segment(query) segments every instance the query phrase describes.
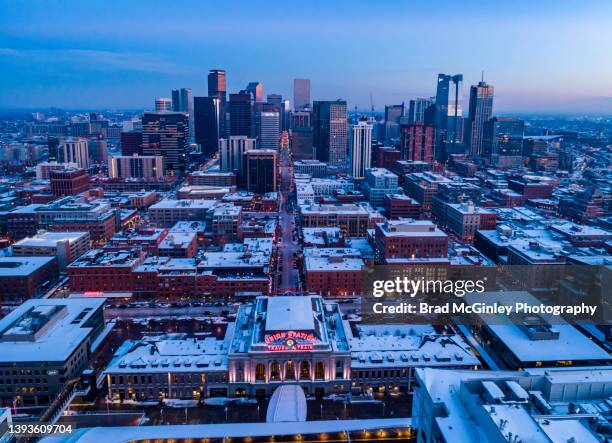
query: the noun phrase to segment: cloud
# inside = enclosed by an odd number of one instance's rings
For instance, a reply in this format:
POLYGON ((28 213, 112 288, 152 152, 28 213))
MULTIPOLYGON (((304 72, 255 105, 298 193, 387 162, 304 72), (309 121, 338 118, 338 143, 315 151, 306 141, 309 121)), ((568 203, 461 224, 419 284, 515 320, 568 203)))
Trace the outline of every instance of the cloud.
POLYGON ((31 49, 25 50, 9 48, 0 48, 0 57, 11 57, 35 63, 50 63, 92 68, 101 71, 128 71, 167 74, 187 74, 197 72, 197 67, 181 63, 176 63, 161 56, 144 53, 117 52, 101 50, 81 49, 31 49))

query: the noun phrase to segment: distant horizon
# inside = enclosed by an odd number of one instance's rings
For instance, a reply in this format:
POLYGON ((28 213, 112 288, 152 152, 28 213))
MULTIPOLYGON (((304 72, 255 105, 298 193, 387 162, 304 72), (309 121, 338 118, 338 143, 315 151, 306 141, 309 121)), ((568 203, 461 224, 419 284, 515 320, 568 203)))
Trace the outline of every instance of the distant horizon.
POLYGON ((176 4, 106 1, 101 3, 49 0, 44 8, 35 0, 0 0, 0 62, 3 67, 3 80, 0 84, 0 108, 29 108, 59 107, 69 109, 130 108, 152 107, 154 97, 169 97, 172 89, 191 87, 195 96, 207 96, 206 74, 216 67, 227 71, 228 92, 237 92, 251 81, 262 81, 264 94, 277 93, 293 102, 292 79, 311 78, 313 99, 345 98, 351 107, 370 109, 370 94, 377 109, 414 98, 435 95, 437 73, 464 74, 463 94, 466 99, 471 85, 478 83, 484 70, 484 79, 495 87, 494 113, 612 114, 612 60, 609 56, 612 34, 608 18, 612 16, 612 2, 597 0, 487 2, 484 8, 480 0, 433 0, 429 2, 383 0, 374 3, 361 0, 331 2, 318 0, 302 4, 288 4, 279 0, 214 2, 183 0, 176 4))
MULTIPOLYGON (((98 112, 119 112, 133 113, 150 112, 155 112, 152 106, 148 108, 144 107, 67 107, 50 105, 49 106, 14 108, 0 106, 0 114, 15 113, 27 113, 52 111, 52 110, 75 113, 98 112)), ((580 118, 612 118, 612 110, 606 112, 602 111, 583 112, 575 111, 531 111, 517 111, 495 112, 493 116, 501 117, 506 116, 539 117, 557 117, 580 118)), ((375 108, 373 112, 371 109, 363 108, 354 109, 349 107, 348 114, 355 113, 361 113, 366 114, 370 113, 379 114, 384 114, 384 108, 375 108)), ((405 101, 406 111, 408 110, 408 103, 405 101)), ((389 103, 386 105, 400 104, 402 103, 389 103)))

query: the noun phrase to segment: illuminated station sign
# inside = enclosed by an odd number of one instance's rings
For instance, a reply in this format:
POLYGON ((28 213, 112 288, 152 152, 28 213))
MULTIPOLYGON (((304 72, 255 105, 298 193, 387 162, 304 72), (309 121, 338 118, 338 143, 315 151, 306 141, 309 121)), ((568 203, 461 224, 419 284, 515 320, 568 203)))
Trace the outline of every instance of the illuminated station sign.
POLYGON ((268 351, 304 351, 313 350, 316 338, 313 334, 305 332, 293 331, 285 331, 267 335, 265 336, 264 341, 268 351))

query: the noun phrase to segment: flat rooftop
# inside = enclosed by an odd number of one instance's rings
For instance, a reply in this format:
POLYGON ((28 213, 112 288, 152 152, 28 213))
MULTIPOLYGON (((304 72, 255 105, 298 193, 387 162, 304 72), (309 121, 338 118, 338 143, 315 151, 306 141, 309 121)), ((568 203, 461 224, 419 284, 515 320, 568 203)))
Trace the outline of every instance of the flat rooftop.
POLYGON ((0 257, 0 277, 25 277, 30 275, 40 268, 55 260, 55 257, 46 257, 30 256, 28 257, 0 257))
POLYGON ((267 311, 265 327, 266 331, 288 330, 311 331, 315 328, 312 302, 311 297, 307 296, 278 296, 267 298, 267 311))
POLYGON ((45 233, 40 233, 33 237, 27 237, 15 243, 12 247, 55 247, 58 242, 69 241, 67 242, 72 243, 90 235, 88 232, 43 232, 45 233))
POLYGON ((92 316, 105 302, 105 298, 79 298, 77 299, 32 299, 27 301, 10 313, 0 321, 0 363, 39 362, 64 362, 91 332, 92 328, 84 326, 92 316), (13 341, 10 337, 18 336, 17 332, 21 331, 21 335, 27 335, 36 332, 36 328, 32 326, 37 320, 44 317, 48 317, 49 326, 34 341, 28 340, 13 341), (55 314, 54 311, 62 308, 66 309, 55 314))

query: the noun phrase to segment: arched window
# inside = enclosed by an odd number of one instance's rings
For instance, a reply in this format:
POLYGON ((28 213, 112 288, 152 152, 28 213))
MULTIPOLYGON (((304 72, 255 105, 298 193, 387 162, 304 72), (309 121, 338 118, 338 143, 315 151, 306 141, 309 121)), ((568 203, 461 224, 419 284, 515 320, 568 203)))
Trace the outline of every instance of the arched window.
POLYGON ((324 366, 323 362, 317 362, 315 366, 315 379, 321 380, 325 378, 324 371, 324 366))
POLYGON ((295 380, 295 366, 294 361, 290 360, 286 362, 285 371, 285 380, 295 380))
POLYGON ((265 376, 265 365, 262 363, 258 363, 256 366, 256 373, 255 375, 256 381, 265 381, 266 377, 265 376))
POLYGON ((270 380, 273 381, 280 381, 281 379, 281 367, 279 362, 275 361, 271 363, 270 370, 270 380))
POLYGON ((300 379, 310 379, 310 365, 308 361, 302 361, 300 365, 300 379))

